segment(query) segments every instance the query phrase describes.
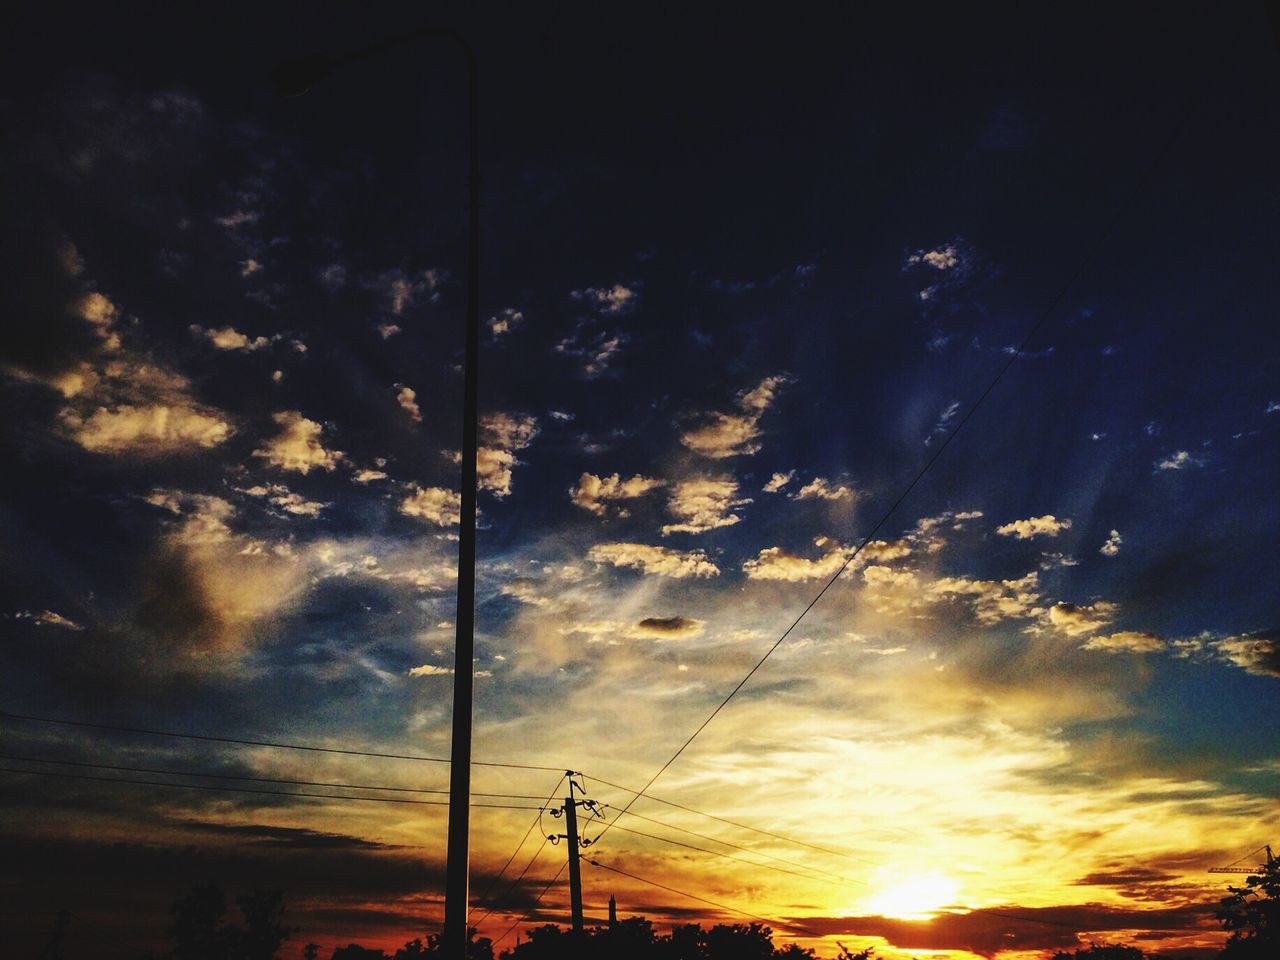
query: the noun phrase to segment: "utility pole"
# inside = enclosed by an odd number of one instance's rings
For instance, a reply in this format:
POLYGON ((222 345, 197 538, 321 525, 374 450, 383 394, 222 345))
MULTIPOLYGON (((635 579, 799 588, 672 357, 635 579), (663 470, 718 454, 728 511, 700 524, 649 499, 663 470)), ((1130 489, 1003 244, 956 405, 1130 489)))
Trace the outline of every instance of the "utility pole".
POLYGON ((555 843, 562 839, 567 841, 572 928, 575 940, 580 942, 584 929, 580 865, 580 849, 592 844, 592 839, 580 839, 578 831, 577 807, 586 807, 594 818, 602 818, 596 800, 575 798, 574 790, 586 792, 573 778, 574 771, 565 771, 569 784, 569 795, 565 797, 561 808, 551 810, 552 817, 564 817, 566 834, 548 834, 548 839, 555 843))

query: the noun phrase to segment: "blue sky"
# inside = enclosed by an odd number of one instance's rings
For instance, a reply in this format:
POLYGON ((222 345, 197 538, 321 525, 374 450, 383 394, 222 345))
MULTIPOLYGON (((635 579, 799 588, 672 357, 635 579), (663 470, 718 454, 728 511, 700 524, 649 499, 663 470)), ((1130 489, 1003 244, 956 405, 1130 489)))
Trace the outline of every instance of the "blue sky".
MULTIPOLYGON (((1152 6, 1100 34, 1088 22, 1043 25, 1021 14, 839 23, 803 13, 784 23, 694 15, 677 34, 663 18, 455 14, 482 53, 485 193, 476 756, 574 769, 642 785, 805 607, 1007 364, 994 390, 869 546, 655 791, 705 810, 810 836, 814 825, 861 861, 846 889, 764 880, 617 841, 616 862, 695 891, 893 949, 992 953, 993 907, 1081 908, 1079 935, 1161 936, 1188 950, 1214 943, 1206 869, 1273 837, 1279 746, 1270 715, 1280 666, 1275 598, 1280 355, 1276 339, 1276 51, 1258 12, 1154 14, 1152 6), (966 865, 904 889, 901 859, 927 855, 966 865), (964 909, 910 935, 888 921, 911 905, 964 909), (1144 928, 1123 911, 1165 909, 1144 928)), ((4 703, 43 716, 397 751, 447 754, 456 535, 465 193, 460 74, 449 50, 408 52, 350 69, 298 101, 273 101, 262 77, 293 53, 355 45, 399 29, 400 17, 296 23, 284 7, 253 23, 174 12, 149 23, 33 20, 10 68, 27 82, 2 102, 10 141, 4 373, 4 703)), ((441 816, 412 821, 346 805, 156 796, 133 808, 104 788, 41 784, 57 814, 36 815, 33 776, 5 779, 6 844, 43 844, 89 861, 94 834, 140 845, 140 858, 247 826, 307 830, 442 857, 441 816)), ((395 889, 312 887, 281 853, 272 870, 304 890, 304 917, 325 935, 394 939, 437 920, 436 881, 409 872, 395 889)), ((6 749, 66 759, 147 758, 146 751, 6 724, 6 749)), ((196 759, 228 771, 324 778, 293 756, 211 750, 196 759)), ((478 876, 502 865, 526 814, 499 814, 475 841, 478 876)), ((153 937, 163 896, 138 894, 119 929, 153 937)), ((477 777, 501 791, 544 795, 551 785, 489 770, 477 777)), ((408 782, 413 772, 335 764, 327 775, 408 782)), ((653 916, 691 908, 630 893, 653 916)), ((495 937, 528 905, 495 911, 495 937)), ((558 918, 559 887, 534 919, 558 918)))

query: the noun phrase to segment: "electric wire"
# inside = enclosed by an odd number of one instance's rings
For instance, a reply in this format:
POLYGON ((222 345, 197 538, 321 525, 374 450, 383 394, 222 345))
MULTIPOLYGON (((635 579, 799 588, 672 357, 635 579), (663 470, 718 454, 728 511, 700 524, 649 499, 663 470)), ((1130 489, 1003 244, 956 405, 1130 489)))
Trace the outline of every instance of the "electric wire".
MULTIPOLYGON (((228 793, 239 793, 274 796, 298 797, 350 801, 442 806, 447 807, 450 802, 443 800, 439 801, 392 797, 368 797, 306 792, 267 790, 248 787, 230 787, 205 784, 188 784, 165 781, 104 777, 82 774, 0 767, 0 773, 89 781, 115 784, 157 786, 171 788, 228 793)), ((526 805, 496 804, 472 804, 477 808, 528 810, 540 809, 526 805)))
POLYGON ((539 846, 519 874, 512 880, 501 896, 495 898, 484 914, 478 918, 472 925, 477 927, 503 903, 510 899, 512 895, 529 870, 538 859, 549 841, 545 836, 539 846))
MULTIPOLYGON (((494 876, 481 894, 477 898, 477 904, 483 904, 502 876, 518 854, 531 833, 541 822, 543 809, 540 809, 537 815, 516 846, 512 853, 499 871, 494 876)), ((544 801, 544 806, 549 805, 565 779, 566 775, 562 774, 544 801)), ((477 925, 482 920, 488 917, 492 911, 492 906, 477 921, 477 925)), ((468 912, 468 923, 470 923, 470 916, 471 908, 468 912)))
POLYGON ((760 863, 730 854, 698 846, 681 841, 656 835, 614 824, 615 829, 634 835, 639 836, 741 863, 754 867, 772 870, 811 881, 828 882, 824 878, 791 870, 769 864, 760 863))
MULTIPOLYGON (((160 768, 105 764, 80 761, 62 760, 0 753, 0 760, 60 765, 124 772, 273 784, 323 787, 343 789, 398 792, 448 796, 449 791, 441 789, 415 788, 392 786, 245 776, 239 775, 190 771, 171 768, 160 768)), ((485 792, 472 792, 472 796, 503 799, 541 800, 541 796, 485 792)))
MULTIPOLYGON (((787 836, 693 808, 674 801, 649 794, 597 777, 584 774, 584 779, 593 780, 598 783, 678 809, 781 841, 812 849, 851 861, 864 863, 874 866, 881 865, 858 857, 792 837, 787 836)), ((896 831, 905 835, 910 835, 905 831, 896 831)), ((634 816, 639 816, 633 813, 627 812, 634 816)))
POLYGON ((528 909, 498 938, 491 943, 495 948, 521 924, 527 920, 553 884, 557 881, 567 867, 567 860, 542 889, 528 909))
MULTIPOLYGON (((740 851, 812 872, 825 875, 830 878, 857 883, 863 882, 821 868, 813 867, 730 842, 719 838, 703 834, 663 821, 630 811, 626 815, 651 823, 681 832, 705 840, 721 844, 740 851)), ((611 805, 605 804, 605 808, 612 809, 611 805)))
POLYGON ((692 894, 658 882, 630 873, 588 857, 581 858, 593 865, 609 871, 715 907, 719 909, 726 910, 766 924, 783 927, 811 936, 819 935, 801 926, 760 916, 692 894))
MULTIPOLYGON (((1141 192, 1132 189, 1127 195, 1127 201, 1119 205, 1087 251, 1035 320, 1014 350, 941 443, 927 459, 901 493, 880 517, 841 565, 738 683, 651 777, 645 785, 628 803, 624 811, 652 786, 735 697, 840 578, 854 560, 879 532, 941 456, 1028 347, 1105 244, 1141 192)), ((1144 185, 1152 182, 1155 171, 1184 128, 1186 121, 1185 114, 1152 160, 1139 183, 1144 185)))
MULTIPOLYGON (((448 758, 324 747, 277 741, 269 741, 186 733, 62 719, 0 711, 0 719, 28 721, 118 732, 188 739, 200 741, 252 746, 260 746, 313 752, 447 764, 451 762, 448 758)), ((472 766, 480 766, 557 772, 564 768, 559 767, 491 761, 472 761, 472 766)))

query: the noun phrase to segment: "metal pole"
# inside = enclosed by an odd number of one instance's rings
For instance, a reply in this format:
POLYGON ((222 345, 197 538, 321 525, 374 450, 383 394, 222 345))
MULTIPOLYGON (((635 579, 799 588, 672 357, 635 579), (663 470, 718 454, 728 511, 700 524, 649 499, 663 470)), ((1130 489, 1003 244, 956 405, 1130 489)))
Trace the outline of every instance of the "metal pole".
POLYGON ((473 703, 475 572, 476 464, 478 440, 478 398, 480 210, 478 79, 475 53, 466 40, 455 34, 466 56, 468 75, 469 120, 469 159, 467 303, 463 381, 464 388, 456 626, 448 828, 443 943, 445 957, 465 960, 468 937, 467 925, 469 869, 469 814, 473 703))
POLYGON ((576 803, 573 798, 572 782, 569 797, 565 798, 564 805, 567 833, 569 878, 571 905, 572 929, 575 940, 580 940, 583 932, 583 913, 580 868, 580 858, 576 814, 576 803))

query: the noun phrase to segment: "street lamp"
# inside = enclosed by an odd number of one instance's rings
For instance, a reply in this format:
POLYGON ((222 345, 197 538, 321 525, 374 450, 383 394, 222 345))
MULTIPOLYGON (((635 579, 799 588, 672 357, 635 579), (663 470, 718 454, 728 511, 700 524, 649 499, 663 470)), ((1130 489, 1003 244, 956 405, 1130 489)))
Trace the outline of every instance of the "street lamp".
POLYGON ((469 133, 467 302, 463 380, 464 392, 454 686, 443 945, 446 957, 464 959, 466 950, 469 867, 469 818, 473 693, 475 577, 476 462, 478 442, 479 258, 480 246, 479 201, 480 182, 478 120, 478 78, 475 52, 464 36, 446 28, 428 27, 416 29, 342 56, 314 55, 285 64, 273 71, 273 79, 281 96, 301 96, 340 67, 421 39, 439 37, 453 39, 464 53, 467 65, 469 133))

